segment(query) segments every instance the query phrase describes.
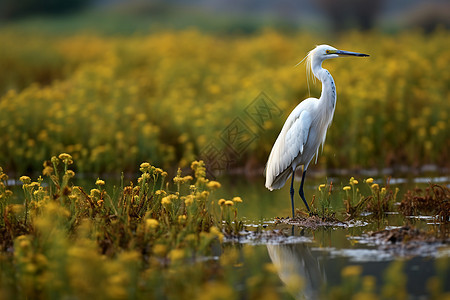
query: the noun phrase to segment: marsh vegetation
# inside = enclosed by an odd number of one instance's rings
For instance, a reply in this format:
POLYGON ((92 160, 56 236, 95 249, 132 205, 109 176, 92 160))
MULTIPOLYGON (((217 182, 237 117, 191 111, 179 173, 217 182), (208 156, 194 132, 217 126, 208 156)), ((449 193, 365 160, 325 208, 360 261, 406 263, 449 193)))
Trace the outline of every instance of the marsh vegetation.
POLYGON ((307 179, 305 193, 313 211, 312 217, 299 208, 295 219, 289 218, 288 188, 275 193, 265 190, 261 173, 271 147, 288 113, 303 97, 320 94, 320 86, 307 86, 304 69, 292 67, 318 42, 308 33, 280 33, 269 29, 250 36, 233 35, 221 36, 193 29, 126 36, 79 33, 68 35, 27 33, 16 28, 4 28, 0 34, 0 65, 9 71, 0 73, 0 298, 59 299, 63 298, 132 299, 283 299, 299 298, 354 299, 405 299, 409 295, 440 299, 449 296, 449 152, 449 71, 448 31, 442 28, 429 35, 414 31, 395 34, 350 32, 334 41, 341 48, 371 53, 371 63, 356 62, 344 66, 341 60, 325 65, 335 77, 339 96, 333 124, 315 170, 323 170, 320 179, 307 179), (275 112, 258 122, 247 112, 262 91, 275 112), (226 130, 235 122, 248 131, 241 137, 245 147, 236 152, 226 130), (221 159, 202 160, 211 141, 221 159), (221 172, 208 172, 208 163, 216 163, 229 159, 221 172), (394 182, 398 170, 408 172, 407 185, 394 182), (345 170, 348 176, 334 176, 330 171, 345 170), (414 182, 415 175, 426 176, 426 183, 414 182), (237 174, 259 174, 245 177, 237 174))

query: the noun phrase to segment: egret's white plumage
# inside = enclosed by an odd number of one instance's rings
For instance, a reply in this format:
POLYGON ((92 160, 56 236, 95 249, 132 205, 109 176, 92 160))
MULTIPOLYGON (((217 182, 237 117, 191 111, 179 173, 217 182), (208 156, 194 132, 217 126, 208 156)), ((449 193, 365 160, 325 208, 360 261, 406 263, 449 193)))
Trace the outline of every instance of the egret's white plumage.
MULTIPOLYGON (((327 45, 320 45, 308 53, 306 58, 307 72, 312 71, 314 77, 322 82, 322 92, 320 98, 309 98, 301 102, 291 113, 288 117, 270 153, 265 172, 266 179, 265 186, 270 190, 282 188, 289 177, 294 174, 297 167, 302 166, 305 173, 313 157, 316 156, 316 162, 318 155, 319 147, 325 142, 326 132, 331 123, 334 113, 336 101, 336 90, 334 80, 328 70, 322 68, 322 62, 327 59, 345 55, 360 56, 369 56, 365 54, 343 51, 327 45)), ((303 188, 304 172, 300 189, 300 195, 308 208, 307 203, 303 195, 303 188)), ((291 198, 293 207, 293 188, 291 183, 291 198)))

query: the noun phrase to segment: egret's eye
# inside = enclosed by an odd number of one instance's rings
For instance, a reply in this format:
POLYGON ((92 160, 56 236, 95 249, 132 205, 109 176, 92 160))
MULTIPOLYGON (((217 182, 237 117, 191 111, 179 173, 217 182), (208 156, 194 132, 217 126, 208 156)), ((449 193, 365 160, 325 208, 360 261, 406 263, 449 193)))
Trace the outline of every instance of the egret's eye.
POLYGON ((329 54, 330 54, 330 50, 326 50, 326 53, 329 54))

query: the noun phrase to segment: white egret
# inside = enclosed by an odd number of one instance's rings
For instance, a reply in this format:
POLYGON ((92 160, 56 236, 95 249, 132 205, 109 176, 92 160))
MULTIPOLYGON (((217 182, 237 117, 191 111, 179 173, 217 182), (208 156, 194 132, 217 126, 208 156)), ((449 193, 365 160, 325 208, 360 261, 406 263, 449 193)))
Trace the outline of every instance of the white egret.
POLYGON ((266 180, 265 185, 269 190, 278 189, 284 186, 289 177, 292 176, 290 191, 292 212, 294 218, 294 188, 293 186, 295 171, 298 167, 303 166, 302 177, 299 192, 299 194, 309 212, 310 210, 304 195, 303 187, 306 171, 315 154, 317 161, 319 146, 325 142, 326 132, 331 123, 335 109, 336 99, 336 90, 334 80, 328 70, 322 68, 322 62, 327 59, 345 56, 352 56, 365 57, 370 55, 359 53, 351 52, 340 50, 328 45, 320 45, 308 53, 306 58, 307 73, 311 70, 316 78, 322 82, 322 92, 319 99, 313 98, 306 99, 297 105, 288 117, 272 149, 267 162, 265 172, 266 180))

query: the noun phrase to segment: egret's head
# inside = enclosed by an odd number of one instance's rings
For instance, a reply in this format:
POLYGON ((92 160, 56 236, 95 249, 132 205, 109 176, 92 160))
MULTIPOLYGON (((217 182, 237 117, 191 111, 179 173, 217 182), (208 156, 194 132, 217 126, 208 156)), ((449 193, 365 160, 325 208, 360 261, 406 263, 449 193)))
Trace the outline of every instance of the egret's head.
POLYGON ((329 45, 319 45, 308 53, 308 58, 311 60, 323 61, 327 59, 338 57, 339 56, 335 53, 339 50, 329 45))
POLYGON ((327 45, 319 45, 308 53, 306 57, 300 62, 297 65, 301 63, 304 60, 306 60, 306 66, 309 73, 310 68, 316 66, 320 66, 324 60, 337 57, 348 56, 366 57, 370 55, 355 52, 351 52, 337 49, 331 46, 327 45))
POLYGON ((308 54, 311 58, 311 60, 314 60, 323 61, 327 59, 346 56, 350 56, 365 57, 369 56, 369 55, 361 53, 345 51, 343 50, 339 50, 331 46, 327 45, 319 45, 308 54))
POLYGON ((305 60, 306 62, 307 79, 308 85, 308 91, 309 89, 309 82, 311 77, 314 82, 316 77, 311 74, 312 69, 319 66, 320 67, 323 61, 327 59, 340 57, 343 56, 350 56, 365 57, 370 55, 365 54, 340 50, 328 45, 319 45, 308 53, 306 57, 301 61, 296 65, 298 65, 305 60))

